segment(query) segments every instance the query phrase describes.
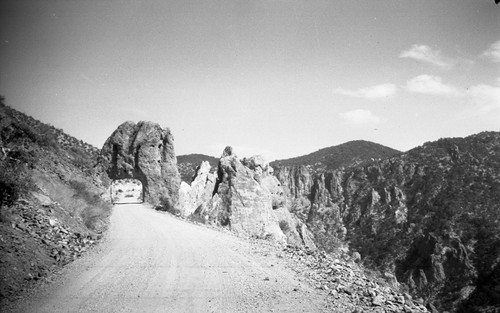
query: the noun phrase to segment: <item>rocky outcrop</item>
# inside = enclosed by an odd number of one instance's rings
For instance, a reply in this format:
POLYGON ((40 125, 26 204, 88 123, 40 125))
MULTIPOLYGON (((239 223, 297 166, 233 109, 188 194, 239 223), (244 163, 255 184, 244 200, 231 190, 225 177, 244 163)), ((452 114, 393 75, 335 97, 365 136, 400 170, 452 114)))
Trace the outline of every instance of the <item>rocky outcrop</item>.
POLYGON ((314 234, 316 244, 328 251, 348 244, 351 250, 359 253, 364 264, 396 276, 397 280, 415 296, 422 297, 430 308, 453 311, 478 312, 485 308, 500 307, 499 281, 500 243, 500 223, 497 217, 500 210, 500 133, 489 132, 465 138, 443 139, 412 150, 401 156, 383 160, 375 160, 325 173, 316 176, 309 192, 294 193, 295 185, 281 178, 283 185, 292 187, 288 194, 297 196, 291 203, 305 203, 310 202, 310 206, 290 207, 314 234))
POLYGON ((285 188, 286 195, 296 198, 304 196, 306 197, 310 192, 313 182, 313 177, 307 167, 302 165, 303 166, 278 166, 275 170, 275 175, 285 188))
POLYGON ((260 156, 254 156, 250 158, 239 159, 231 147, 226 147, 219 161, 215 186, 212 174, 208 173, 210 166, 207 162, 202 164, 191 185, 181 189, 181 199, 186 203, 183 215, 189 215, 194 208, 194 217, 205 222, 230 228, 235 233, 246 236, 269 239, 293 245, 304 246, 315 249, 311 234, 305 225, 285 208, 285 196, 279 180, 273 175, 273 168, 260 156))
POLYGON ((144 199, 154 205, 160 205, 167 210, 177 208, 180 182, 180 176, 177 168, 173 142, 174 140, 170 130, 152 122, 141 122, 137 124, 129 121, 120 125, 106 141, 101 151, 102 159, 106 171, 111 179, 135 178, 141 181, 144 189, 144 199))
POLYGON ((208 215, 209 219, 217 224, 230 227, 233 232, 243 235, 247 235, 262 238, 269 238, 278 241, 284 241, 285 237, 279 226, 278 220, 272 209, 277 209, 282 201, 276 178, 270 174, 270 168, 258 157, 247 160, 240 161, 236 154, 234 154, 231 147, 227 147, 224 151, 218 166, 218 178, 214 193, 217 197, 213 202, 213 207, 208 215))
POLYGON ((203 161, 200 166, 196 169, 196 173, 194 178, 190 185, 184 182, 181 182, 181 187, 179 193, 179 202, 180 214, 185 217, 192 215, 197 209, 201 211, 206 210, 206 206, 211 200, 215 186, 216 180, 216 175, 210 172, 211 166, 207 161, 203 161))
POLYGON ((303 166, 277 166, 275 170, 275 174, 282 186, 285 193, 288 210, 298 216, 301 220, 306 221, 307 219, 307 214, 311 205, 310 197, 311 195, 311 189, 314 182, 314 177, 306 166, 302 165, 303 166))

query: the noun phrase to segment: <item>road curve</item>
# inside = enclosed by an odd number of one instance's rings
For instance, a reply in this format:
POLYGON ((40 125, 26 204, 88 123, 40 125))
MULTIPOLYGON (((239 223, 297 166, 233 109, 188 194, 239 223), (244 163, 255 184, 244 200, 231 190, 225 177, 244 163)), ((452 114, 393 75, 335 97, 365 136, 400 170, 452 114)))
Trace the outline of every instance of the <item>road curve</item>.
POLYGON ((296 276, 279 262, 274 255, 264 256, 255 252, 251 244, 229 234, 185 222, 165 213, 157 212, 141 204, 115 205, 111 218, 111 226, 106 238, 96 253, 87 255, 69 266, 60 280, 41 291, 18 307, 18 312, 224 312, 322 312, 326 304, 325 297, 298 281, 296 276))

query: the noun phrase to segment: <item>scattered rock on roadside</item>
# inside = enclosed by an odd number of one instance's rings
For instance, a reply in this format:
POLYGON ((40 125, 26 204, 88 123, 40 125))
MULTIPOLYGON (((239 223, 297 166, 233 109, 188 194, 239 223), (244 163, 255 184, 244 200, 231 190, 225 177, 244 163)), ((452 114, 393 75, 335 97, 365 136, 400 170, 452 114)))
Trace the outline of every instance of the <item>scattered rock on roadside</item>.
POLYGON ((330 297, 334 303, 335 312, 407 312, 411 313, 424 312, 429 312, 423 304, 412 300, 410 296, 399 291, 387 285, 381 277, 379 280, 373 278, 367 277, 362 268, 350 257, 346 255, 334 256, 318 250, 310 250, 292 246, 288 246, 283 250, 284 258, 296 272, 307 277, 310 284, 329 293, 330 297))

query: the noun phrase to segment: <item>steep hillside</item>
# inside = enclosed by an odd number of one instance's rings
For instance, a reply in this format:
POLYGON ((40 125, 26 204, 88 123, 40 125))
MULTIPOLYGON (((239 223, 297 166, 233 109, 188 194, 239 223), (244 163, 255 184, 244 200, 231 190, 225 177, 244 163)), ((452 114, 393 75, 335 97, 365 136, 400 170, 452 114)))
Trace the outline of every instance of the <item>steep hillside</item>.
POLYGON ((303 165, 307 167, 311 173, 317 173, 329 170, 334 170, 342 166, 346 166, 350 164, 372 159, 384 159, 396 155, 401 154, 401 152, 382 145, 367 141, 358 140, 356 141, 352 141, 335 146, 324 148, 310 154, 289 159, 282 160, 278 160, 271 162, 271 166, 275 167, 290 166, 299 166, 303 165))
POLYGON ((465 138, 451 138, 425 144, 402 155, 383 160, 375 160, 325 173, 310 182, 307 175, 298 170, 293 170, 279 179, 286 188, 297 192, 289 192, 293 200, 289 202, 289 209, 306 222, 315 236, 316 244, 330 251, 348 243, 351 249, 360 253, 364 264, 395 275, 413 295, 423 298, 430 308, 435 307, 440 310, 467 312, 492 312, 500 307, 500 133, 486 132, 465 138))
POLYGON ((0 302, 11 300, 33 282, 45 279, 52 270, 74 260, 98 240, 100 234, 106 227, 106 219, 110 212, 110 206, 102 200, 106 182, 101 170, 96 164, 98 149, 66 134, 61 130, 42 123, 5 105, 2 97, 0 107, 0 205, 0 261, 0 302))
POLYGON ((219 159, 214 157, 202 154, 191 154, 187 155, 183 155, 177 156, 177 163, 178 169, 181 175, 181 180, 190 184, 192 180, 196 173, 196 168, 204 161, 208 161, 211 167, 212 171, 216 170, 219 159))

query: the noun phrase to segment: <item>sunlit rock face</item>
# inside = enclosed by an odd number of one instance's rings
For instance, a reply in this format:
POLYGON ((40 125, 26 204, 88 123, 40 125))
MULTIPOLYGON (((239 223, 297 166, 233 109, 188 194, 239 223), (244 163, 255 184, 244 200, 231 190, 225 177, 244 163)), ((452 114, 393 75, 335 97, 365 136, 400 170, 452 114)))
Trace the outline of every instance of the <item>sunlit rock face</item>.
POLYGON ((176 208, 178 204, 178 195, 180 183, 180 176, 177 169, 174 148, 174 140, 170 130, 152 122, 139 122, 138 124, 128 121, 119 126, 106 141, 101 151, 103 164, 110 178, 114 180, 118 179, 131 178, 139 180, 143 184, 144 200, 154 205, 162 203, 165 208, 176 208))
POLYGON ((269 172, 268 164, 263 162, 259 157, 255 157, 250 160, 241 161, 233 151, 231 147, 226 147, 219 161, 216 185, 214 191, 214 198, 209 206, 202 212, 197 212, 207 219, 217 224, 230 227, 233 232, 243 235, 247 235, 262 238, 268 238, 285 242, 285 236, 279 226, 279 222, 273 211, 273 202, 276 207, 279 203, 279 192, 275 188, 278 184, 277 179, 274 186, 268 180, 276 179, 269 172))
POLYGON ((210 201, 212 197, 216 181, 216 174, 210 173, 211 165, 205 160, 197 169, 194 177, 190 185, 185 182, 181 182, 181 187, 179 193, 179 204, 180 214, 185 217, 192 215, 197 209, 202 210, 210 201))
MULTIPOLYGON (((210 200, 199 205, 193 214, 207 222, 228 227, 237 234, 259 238, 264 238, 299 246, 305 245, 311 248, 315 248, 311 235, 303 224, 285 208, 285 196, 279 180, 273 175, 273 169, 261 156, 239 159, 231 147, 226 147, 219 161, 216 182, 210 200)), ((211 181, 205 172, 209 169, 206 163, 206 171, 198 171, 198 175, 194 178, 191 188, 197 188, 205 190, 202 194, 206 195, 206 187, 211 181), (203 188, 197 186, 198 182, 203 188)))

